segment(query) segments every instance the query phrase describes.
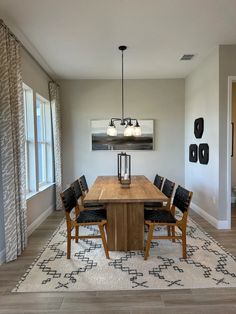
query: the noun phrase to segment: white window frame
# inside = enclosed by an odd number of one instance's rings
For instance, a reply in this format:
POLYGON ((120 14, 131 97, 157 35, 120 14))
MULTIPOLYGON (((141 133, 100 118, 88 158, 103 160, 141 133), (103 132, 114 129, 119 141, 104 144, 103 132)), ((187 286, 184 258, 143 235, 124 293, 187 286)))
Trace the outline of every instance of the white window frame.
POLYGON ((35 189, 35 182, 34 178, 36 173, 35 170, 35 140, 34 117, 34 98, 33 91, 30 87, 23 83, 24 110, 25 122, 25 148, 26 176, 26 194, 32 193, 35 189))
POLYGON ((24 83, 23 86, 23 90, 24 108, 24 115, 25 133, 25 173, 26 185, 25 183, 26 194, 30 193, 29 192, 29 157, 28 140, 27 136, 28 132, 28 126, 27 119, 28 115, 27 108, 27 92, 29 91, 26 87, 24 83))
MULTIPOLYGON (((47 100, 37 93, 36 96, 36 104, 40 103, 41 118, 42 122, 41 129, 42 133, 40 142, 38 139, 38 133, 37 136, 37 152, 39 143, 44 145, 44 160, 42 164, 43 165, 43 174, 42 172, 43 181, 40 182, 38 177, 38 183, 39 189, 47 185, 53 181, 52 176, 52 167, 53 169, 52 160, 52 126, 51 117, 50 104, 48 100, 47 100), (48 127, 47 122, 47 121, 50 123, 50 127, 48 127)), ((39 163, 37 163, 38 165, 38 175, 39 173, 39 163)), ((37 104, 36 107, 37 109, 37 104)))
POLYGON ((26 168, 26 197, 27 199, 31 197, 51 185, 54 184, 53 179, 53 152, 52 129, 52 124, 50 102, 39 94, 34 92, 32 88, 23 83, 24 110, 25 112, 25 150, 26 158, 25 156, 26 168), (45 167, 43 166, 45 173, 44 180, 41 182, 39 182, 39 164, 38 147, 39 143, 44 144, 45 150, 45 167), (43 134, 42 141, 38 142, 37 125, 37 102, 41 103, 40 104, 40 109, 42 112, 42 116, 43 134))

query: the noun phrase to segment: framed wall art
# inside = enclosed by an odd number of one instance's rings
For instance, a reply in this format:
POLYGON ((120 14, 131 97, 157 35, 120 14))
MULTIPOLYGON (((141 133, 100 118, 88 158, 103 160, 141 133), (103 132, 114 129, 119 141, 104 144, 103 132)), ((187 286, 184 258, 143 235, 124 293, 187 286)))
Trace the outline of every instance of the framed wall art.
POLYGON ((154 120, 150 119, 144 120, 138 120, 142 131, 142 135, 137 137, 133 136, 124 136, 123 134, 124 130, 124 126, 120 126, 117 122, 116 126, 118 132, 117 136, 108 136, 106 132, 110 120, 91 120, 91 139, 92 151, 105 150, 117 150, 121 151, 134 150, 154 150, 154 120))

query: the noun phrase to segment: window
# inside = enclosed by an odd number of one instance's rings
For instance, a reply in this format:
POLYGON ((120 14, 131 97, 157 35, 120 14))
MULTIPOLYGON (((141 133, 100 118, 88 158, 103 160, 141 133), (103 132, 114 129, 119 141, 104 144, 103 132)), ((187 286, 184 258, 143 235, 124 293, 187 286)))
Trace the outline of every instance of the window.
POLYGON ((26 162, 26 192, 29 194, 36 192, 53 181, 52 145, 52 129, 51 118, 50 103, 37 93, 34 99, 34 95, 33 90, 23 83, 24 106, 25 112, 25 148, 26 156, 25 154, 26 162))
POLYGON ((42 96, 37 95, 36 100, 37 134, 37 139, 38 161, 38 183, 40 187, 52 181, 52 141, 51 122, 51 118, 50 105, 48 101, 41 97, 42 96))
POLYGON ((24 84, 23 87, 24 104, 25 116, 25 151, 26 173, 26 194, 35 190, 34 186, 35 168, 35 145, 34 126, 33 93, 32 89, 24 84))

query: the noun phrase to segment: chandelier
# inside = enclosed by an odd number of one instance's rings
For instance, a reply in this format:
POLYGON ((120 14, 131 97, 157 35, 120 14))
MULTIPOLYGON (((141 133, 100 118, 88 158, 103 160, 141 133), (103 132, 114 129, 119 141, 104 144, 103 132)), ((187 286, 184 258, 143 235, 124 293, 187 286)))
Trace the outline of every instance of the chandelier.
POLYGON ((122 54, 122 81, 121 79, 122 87, 121 85, 122 91, 122 101, 121 118, 111 118, 110 122, 107 129, 107 135, 112 136, 117 136, 117 129, 115 123, 115 122, 120 121, 120 125, 125 126, 124 131, 124 136, 141 136, 141 128, 137 119, 135 118, 128 117, 124 117, 124 88, 123 69, 123 53, 127 48, 127 46, 119 46, 119 50, 121 50, 122 54))

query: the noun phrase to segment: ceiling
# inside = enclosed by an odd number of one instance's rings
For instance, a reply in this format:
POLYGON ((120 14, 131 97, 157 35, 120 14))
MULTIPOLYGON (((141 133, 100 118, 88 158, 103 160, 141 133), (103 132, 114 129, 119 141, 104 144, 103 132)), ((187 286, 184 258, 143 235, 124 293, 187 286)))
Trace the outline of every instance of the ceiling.
POLYGON ((218 44, 236 44, 236 0, 0 0, 0 16, 47 71, 56 78, 70 79, 91 78, 120 78, 121 72, 121 56, 118 46, 122 44, 129 46, 124 56, 124 78, 175 78, 186 77, 218 44), (179 61, 182 54, 196 54, 192 61, 179 61))

